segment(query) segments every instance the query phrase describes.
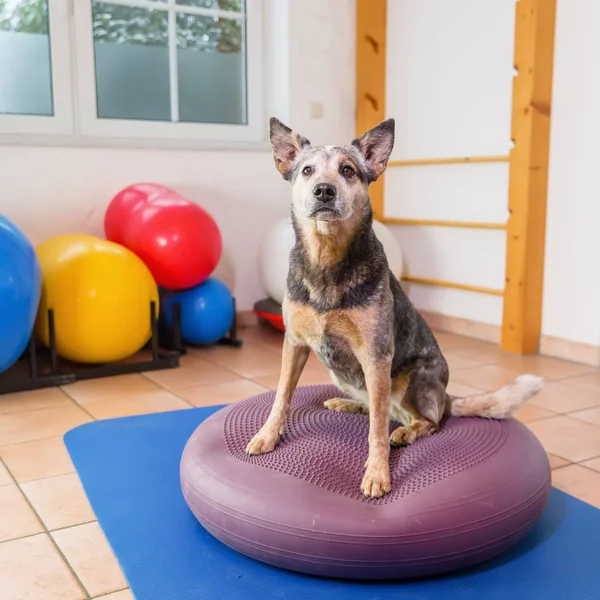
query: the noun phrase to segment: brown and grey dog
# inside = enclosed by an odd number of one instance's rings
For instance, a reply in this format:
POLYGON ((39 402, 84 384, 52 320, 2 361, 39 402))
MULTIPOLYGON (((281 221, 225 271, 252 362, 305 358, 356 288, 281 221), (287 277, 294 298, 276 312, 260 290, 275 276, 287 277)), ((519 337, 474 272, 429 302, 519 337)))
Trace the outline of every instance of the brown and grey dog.
POLYGON ((384 171, 394 143, 394 120, 387 120, 346 146, 315 146, 276 119, 270 119, 270 137, 277 169, 292 186, 292 213, 296 242, 291 254, 286 297, 282 306, 286 328, 280 378, 273 407, 265 424, 247 446, 247 453, 254 455, 273 451, 283 433, 293 394, 311 349, 327 367, 337 387, 353 399, 332 398, 324 406, 331 411, 369 414, 369 449, 361 489, 367 497, 378 498, 391 490, 389 459, 390 446, 404 446, 437 431, 444 415, 507 418, 527 399, 539 391, 543 381, 534 375, 523 375, 497 392, 464 398, 450 397, 446 391, 449 375, 448 365, 430 329, 404 293, 397 279, 390 271, 383 249, 372 228, 373 217, 368 188, 384 171), (403 424, 389 436, 389 419, 403 424))

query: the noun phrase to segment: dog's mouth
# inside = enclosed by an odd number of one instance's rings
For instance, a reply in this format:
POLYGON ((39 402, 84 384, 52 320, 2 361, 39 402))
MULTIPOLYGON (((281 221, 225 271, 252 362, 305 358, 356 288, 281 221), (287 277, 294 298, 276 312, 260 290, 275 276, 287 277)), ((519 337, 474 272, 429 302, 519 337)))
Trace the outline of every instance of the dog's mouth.
POLYGON ((311 211, 310 218, 315 218, 319 220, 334 220, 341 217, 340 212, 332 206, 320 206, 315 208, 311 211))

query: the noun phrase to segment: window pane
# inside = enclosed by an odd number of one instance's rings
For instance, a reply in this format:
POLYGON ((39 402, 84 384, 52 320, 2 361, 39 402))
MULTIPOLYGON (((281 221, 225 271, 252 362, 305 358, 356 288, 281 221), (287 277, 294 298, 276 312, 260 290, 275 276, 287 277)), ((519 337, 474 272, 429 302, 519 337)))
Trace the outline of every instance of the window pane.
POLYGON ((48 0, 0 0, 0 114, 11 114, 53 116, 53 105, 48 16, 48 0))
POLYGON ((93 7, 93 28, 94 32, 98 118, 105 118, 167 121, 171 120, 169 79, 168 24, 167 12, 159 10, 149 10, 94 1, 93 7))
POLYGON ((176 0, 176 4, 198 7, 199 8, 214 9, 218 9, 226 11, 241 12, 244 10, 244 0, 176 0))
POLYGON ((191 122, 246 124, 244 34, 244 27, 241 21, 183 14, 177 14, 178 48, 179 101, 180 121, 191 122))

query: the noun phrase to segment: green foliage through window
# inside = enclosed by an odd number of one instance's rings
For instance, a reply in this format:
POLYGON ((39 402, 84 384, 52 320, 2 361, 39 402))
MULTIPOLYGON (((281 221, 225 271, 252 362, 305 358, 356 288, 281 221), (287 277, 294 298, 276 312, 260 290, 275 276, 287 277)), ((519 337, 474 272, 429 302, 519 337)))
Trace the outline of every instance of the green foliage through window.
MULTIPOLYGON (((94 1, 93 27, 95 42, 106 42, 151 45, 166 45, 168 38, 167 13, 161 10, 150 10, 94 1)), ((200 16, 184 13, 177 13, 177 30, 178 46, 185 49, 208 52, 239 53, 242 47, 243 25, 241 21, 207 16, 200 16)), ((7 0, 0 0, 0 30, 27 33, 48 34, 48 0, 19 0, 16 4, 7 0)), ((241 7, 241 0, 219 0, 218 7, 226 11, 239 11, 241 7)))
MULTIPOLYGON (((165 46, 168 42, 167 12, 160 10, 149 10, 101 2, 94 2, 94 15, 93 22, 95 42, 124 43, 165 46)), ((209 52, 237 53, 241 51, 243 29, 240 21, 209 16, 201 16, 184 13, 176 13, 178 47, 186 49, 209 52)), ((222 10, 238 10, 240 0, 220 0, 219 5, 222 10)))
POLYGON ((48 34, 48 0, 21 0, 16 4, 7 0, 0 0, 0 30, 25 33, 44 34, 48 34))

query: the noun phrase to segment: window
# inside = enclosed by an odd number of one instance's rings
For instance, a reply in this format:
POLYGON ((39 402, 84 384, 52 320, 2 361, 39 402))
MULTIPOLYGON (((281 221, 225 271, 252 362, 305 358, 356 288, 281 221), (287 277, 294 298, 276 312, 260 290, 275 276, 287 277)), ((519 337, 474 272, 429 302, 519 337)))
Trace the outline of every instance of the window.
POLYGON ((11 133, 70 133, 82 139, 98 138, 155 139, 249 142, 263 140, 261 0, 0 0, 0 128, 11 133), (71 129, 65 132, 64 112, 71 129), (63 40, 64 48, 56 45, 56 40, 63 40))
POLYGON ((46 0, 0 0, 0 133, 67 133, 72 131, 71 114, 71 97, 68 37, 51 36, 50 31, 62 20, 66 19, 65 7, 58 3, 46 0))

